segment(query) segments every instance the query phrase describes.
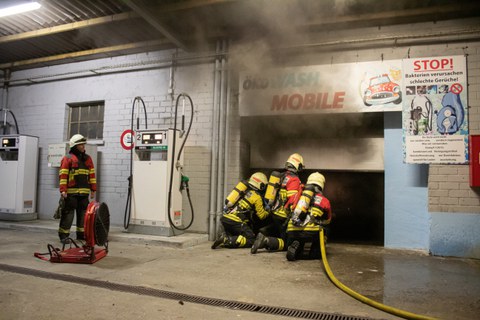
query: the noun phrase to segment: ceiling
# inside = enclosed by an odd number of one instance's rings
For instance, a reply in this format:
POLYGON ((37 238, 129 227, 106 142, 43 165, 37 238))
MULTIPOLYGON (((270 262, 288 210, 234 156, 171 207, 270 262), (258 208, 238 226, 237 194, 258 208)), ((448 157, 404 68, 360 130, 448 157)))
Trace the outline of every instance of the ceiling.
MULTIPOLYGON (((392 33, 395 28, 405 24, 418 23, 434 23, 456 19, 473 21, 459 29, 447 30, 441 34, 432 33, 427 29, 422 31, 421 37, 436 37, 449 35, 448 41, 480 40, 480 2, 467 0, 382 0, 164 0, 38 0, 43 7, 34 11, 7 17, 0 17, 0 70, 14 71, 31 68, 136 53, 178 48, 188 53, 213 51, 218 40, 230 40, 235 43, 256 43, 260 42, 270 50, 304 50, 308 48, 339 45, 364 47, 376 41, 387 40, 390 46, 403 40, 402 36, 392 33), (356 34, 356 30, 376 30, 368 34, 356 34)), ((7 3, 26 2, 18 0, 0 1, 0 8, 7 3)))

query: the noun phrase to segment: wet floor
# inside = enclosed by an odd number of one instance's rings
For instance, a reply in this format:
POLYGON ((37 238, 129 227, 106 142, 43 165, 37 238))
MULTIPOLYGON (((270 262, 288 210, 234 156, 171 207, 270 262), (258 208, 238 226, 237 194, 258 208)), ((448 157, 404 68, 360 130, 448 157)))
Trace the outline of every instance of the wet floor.
MULTIPOLYGON (((210 249, 211 244, 201 235, 198 242, 190 240, 189 245, 169 245, 148 237, 133 238, 111 231, 108 256, 91 265, 47 262, 33 257, 33 252, 46 252, 48 242, 58 245, 54 228, 16 228, 0 222, 0 266, 11 266, 46 272, 51 278, 13 272, 0 268, 0 319, 48 319, 67 315, 71 319, 233 319, 285 319, 289 317, 147 296, 140 293, 120 292, 101 286, 91 286, 57 279, 55 275, 66 275, 113 284, 120 284, 189 295, 283 308, 291 308, 327 314, 337 314, 346 317, 362 317, 374 319, 399 319, 399 317, 374 308, 353 298, 334 286, 328 278, 320 260, 288 262, 284 253, 261 252, 252 256, 247 249, 210 249)), ((441 319, 479 319, 480 309, 480 260, 433 257, 414 251, 392 250, 374 246, 329 243, 327 247, 328 262, 335 276, 346 286, 368 298, 394 308, 441 319)))

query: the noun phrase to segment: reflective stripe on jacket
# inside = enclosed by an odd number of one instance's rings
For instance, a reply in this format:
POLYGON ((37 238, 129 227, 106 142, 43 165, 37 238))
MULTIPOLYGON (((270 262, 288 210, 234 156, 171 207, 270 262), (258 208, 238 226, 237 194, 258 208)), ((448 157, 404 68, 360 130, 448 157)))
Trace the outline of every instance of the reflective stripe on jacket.
POLYGON ((59 185, 60 193, 65 192, 68 194, 88 194, 92 191, 96 191, 96 178, 94 165, 91 156, 85 155, 86 159, 84 162, 79 160, 75 154, 71 153, 70 154, 62 158, 61 165, 59 172, 59 177, 60 181, 59 185))
POLYGON ((224 217, 240 223, 250 223, 253 214, 256 214, 259 219, 264 220, 268 215, 268 211, 266 211, 263 204, 263 200, 259 193, 255 190, 249 189, 243 198, 238 201, 234 208, 223 215, 224 217))

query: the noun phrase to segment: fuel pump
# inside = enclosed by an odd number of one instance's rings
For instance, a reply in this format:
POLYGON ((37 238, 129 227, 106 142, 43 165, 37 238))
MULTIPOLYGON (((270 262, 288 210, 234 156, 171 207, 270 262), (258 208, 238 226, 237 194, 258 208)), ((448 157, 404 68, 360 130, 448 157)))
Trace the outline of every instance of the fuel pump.
MULTIPOLYGON (((168 218, 168 202, 169 178, 171 174, 171 161, 175 162, 177 154, 173 154, 172 143, 181 143, 183 139, 178 135, 174 138, 173 129, 167 129, 163 130, 140 130, 135 133, 135 149, 133 165, 132 198, 132 208, 130 219, 129 231, 136 233, 161 235, 172 236, 171 224, 168 218)), ((179 171, 174 168, 172 183, 172 196, 171 205, 173 216, 172 224, 179 227, 182 223, 182 197, 180 189, 181 175, 179 171)), ((181 156, 178 165, 183 166, 183 156, 181 156)))
POLYGON ((12 135, 0 135, 1 144, 0 149, 0 219, 5 220, 32 220, 37 218, 36 207, 36 196, 38 157, 38 137, 14 134, 12 135))
MULTIPOLYGON (((129 190, 125 215, 125 222, 124 227, 130 232, 155 235, 168 236, 178 235, 190 227, 194 220, 193 206, 191 202, 188 185, 189 179, 183 175, 183 148, 191 128, 193 117, 193 103, 190 97, 185 94, 178 95, 175 111, 174 127, 166 129, 140 129, 137 121, 137 129, 134 135, 134 147, 131 151, 131 174, 129 178, 129 190), (177 129, 177 110, 181 98, 185 104, 185 99, 189 100, 191 108, 191 118, 187 132, 183 131, 184 114, 182 118, 182 129, 177 129), (182 190, 186 191, 191 208, 192 216, 191 221, 183 228, 182 190)), ((133 108, 132 110, 132 128, 133 126, 133 108)))

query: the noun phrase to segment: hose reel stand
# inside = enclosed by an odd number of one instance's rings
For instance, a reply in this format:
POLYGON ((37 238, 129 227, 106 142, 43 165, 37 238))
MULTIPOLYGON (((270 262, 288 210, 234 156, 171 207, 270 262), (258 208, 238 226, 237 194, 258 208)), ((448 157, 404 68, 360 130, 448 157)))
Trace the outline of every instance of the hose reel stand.
POLYGON ((34 253, 34 256, 43 260, 58 263, 77 263, 92 264, 106 256, 108 252, 108 236, 110 220, 109 210, 106 204, 93 201, 88 205, 85 215, 84 226, 85 245, 68 237, 70 243, 70 247, 66 249, 67 244, 64 244, 61 250, 49 244, 47 246, 49 253, 34 253), (104 248, 96 248, 95 245, 104 246, 104 248), (45 258, 46 255, 50 255, 50 259, 45 258))

